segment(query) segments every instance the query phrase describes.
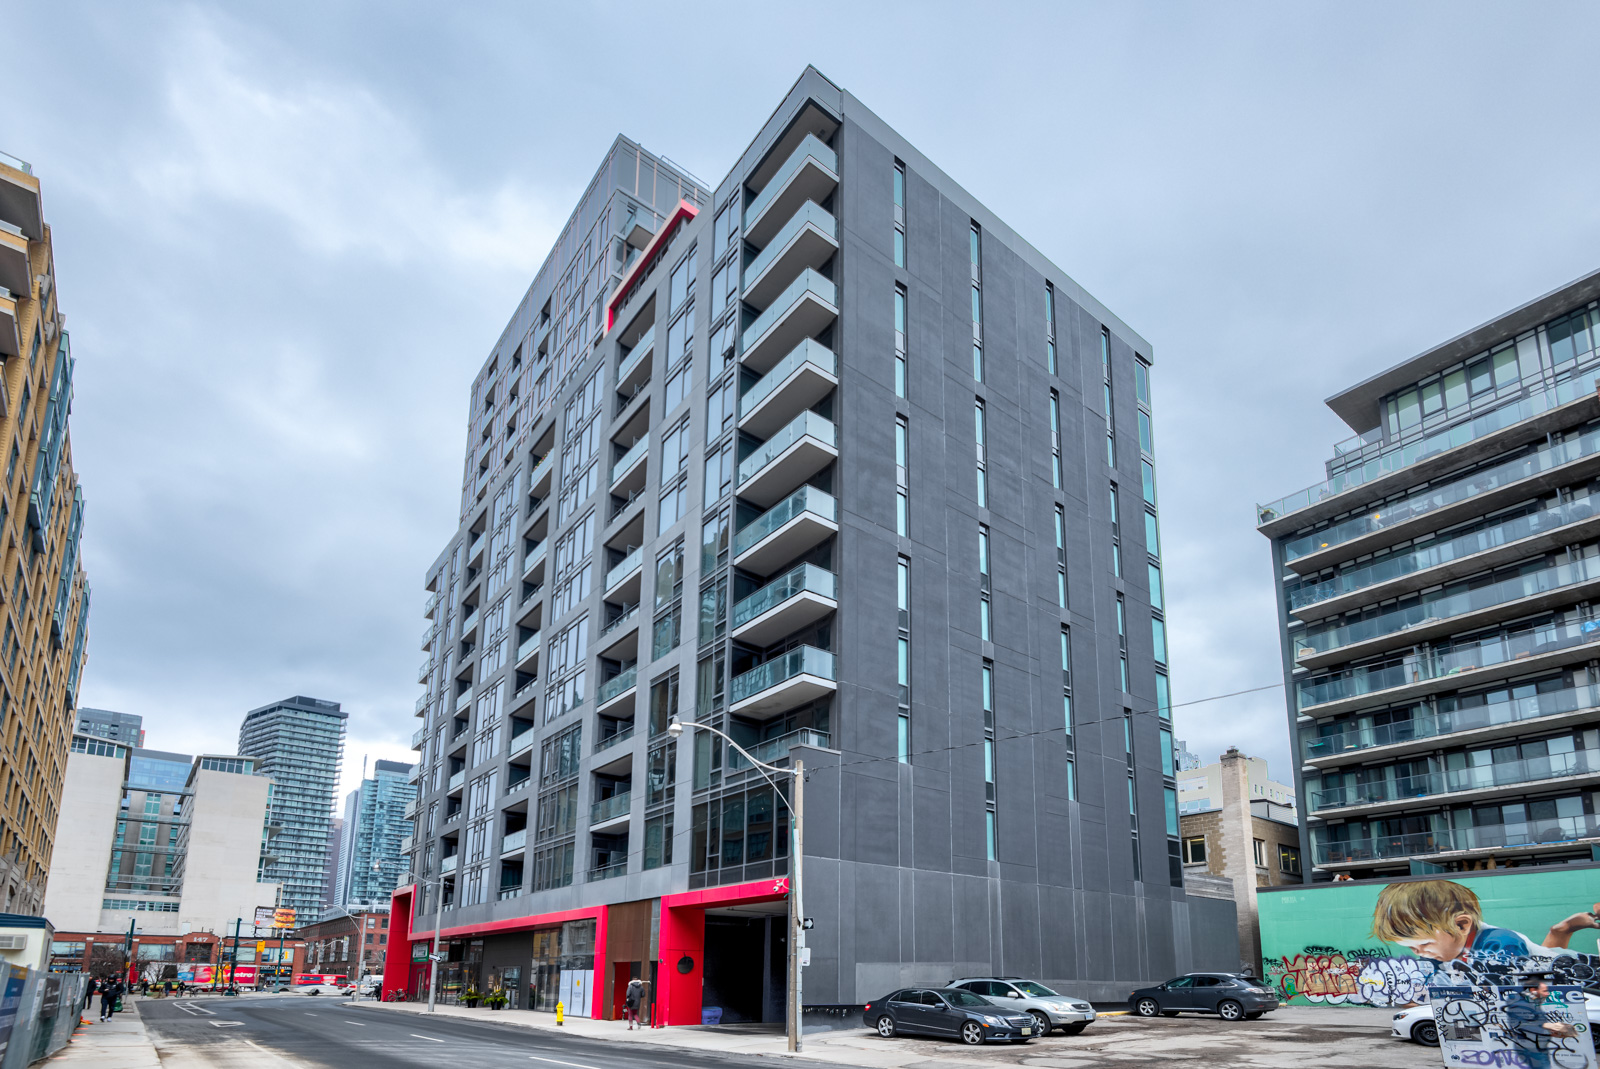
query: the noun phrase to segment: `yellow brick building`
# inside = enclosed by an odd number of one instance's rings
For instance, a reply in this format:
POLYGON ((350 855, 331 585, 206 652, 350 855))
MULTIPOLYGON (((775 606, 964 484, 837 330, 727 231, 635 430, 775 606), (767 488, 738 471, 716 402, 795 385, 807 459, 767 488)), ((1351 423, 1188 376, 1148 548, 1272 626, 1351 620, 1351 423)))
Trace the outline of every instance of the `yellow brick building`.
POLYGON ((71 408, 73 363, 58 304, 50 229, 44 222, 40 184, 27 163, 0 153, 0 388, 0 459, 6 476, 0 495, 0 911, 38 913, 57 829, 58 810, 85 651, 89 593, 79 551, 85 504, 73 467, 68 420, 71 408))

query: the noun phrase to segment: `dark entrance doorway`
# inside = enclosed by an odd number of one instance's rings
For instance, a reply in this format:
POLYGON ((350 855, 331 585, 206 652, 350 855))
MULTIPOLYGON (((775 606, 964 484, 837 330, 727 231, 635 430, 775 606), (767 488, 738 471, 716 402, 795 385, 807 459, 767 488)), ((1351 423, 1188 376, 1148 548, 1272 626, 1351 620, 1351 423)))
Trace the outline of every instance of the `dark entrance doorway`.
MULTIPOLYGON (((721 1023, 780 1023, 784 1020, 787 965, 784 915, 725 915, 708 910, 705 919, 703 1011, 719 1011, 721 1023)), ((717 1013, 702 1014, 708 1023, 717 1013)))

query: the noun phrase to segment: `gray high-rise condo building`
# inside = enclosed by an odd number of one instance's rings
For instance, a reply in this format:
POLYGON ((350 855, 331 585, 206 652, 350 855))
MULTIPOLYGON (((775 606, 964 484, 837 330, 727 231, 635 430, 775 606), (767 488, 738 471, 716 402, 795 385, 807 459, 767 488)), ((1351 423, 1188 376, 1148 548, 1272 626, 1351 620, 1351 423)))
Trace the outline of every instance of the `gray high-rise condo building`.
POLYGON ((1321 880, 1339 872, 1378 876, 1587 861, 1600 846, 1600 659, 1600 623, 1593 598, 1600 587, 1600 398, 1600 275, 1599 271, 1525 304, 1334 395, 1326 403, 1358 434, 1334 447, 1325 481, 1258 509, 1259 529, 1273 542, 1291 735, 1298 747, 1303 849, 1321 880))
POLYGON ((413 830, 405 815, 417 796, 411 775, 414 765, 381 759, 374 762, 372 775, 363 780, 359 789, 347 795, 343 832, 340 839, 335 905, 389 906, 390 894, 409 867, 409 858, 403 856, 402 849, 413 830))
MULTIPOLYGON (((1181 883, 1150 399, 1152 347, 849 94, 809 68, 716 189, 619 137, 473 385, 459 529, 427 574, 414 869, 444 884, 447 979, 501 985, 532 1007, 602 1014, 631 975, 653 980, 659 1020, 781 1020, 790 841, 788 804, 748 762, 707 731, 666 732, 674 717, 724 730, 763 762, 806 764, 807 1004, 852 1004, 905 984, 979 973, 1035 976, 1079 995, 1108 999, 1190 967, 1237 967, 1228 903, 1187 899, 1181 883)), ((389 982, 426 987, 408 940, 427 937, 434 905, 424 886, 397 894, 389 982)))
POLYGON ((313 919, 321 916, 328 865, 330 824, 339 774, 347 716, 336 702, 296 696, 249 711, 240 727, 239 754, 257 758, 256 771, 275 780, 270 804, 272 819, 280 826, 270 854, 263 854, 261 880, 281 884, 281 906, 295 908, 299 917, 313 919))

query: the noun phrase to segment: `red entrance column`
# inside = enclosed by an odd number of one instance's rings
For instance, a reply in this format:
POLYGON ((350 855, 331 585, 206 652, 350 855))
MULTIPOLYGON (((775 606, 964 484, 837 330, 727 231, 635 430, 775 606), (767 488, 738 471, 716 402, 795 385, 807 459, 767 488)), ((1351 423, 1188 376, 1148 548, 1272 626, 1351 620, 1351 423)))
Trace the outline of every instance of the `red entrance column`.
POLYGON ((788 877, 662 896, 661 903, 657 1005, 661 1023, 669 1025, 697 1025, 701 1023, 705 933, 705 909, 721 906, 778 901, 788 897, 788 877))
POLYGON ((413 903, 416 884, 393 891, 391 898, 390 922, 381 987, 381 998, 387 1000, 393 992, 405 993, 409 987, 412 951, 410 938, 413 903))

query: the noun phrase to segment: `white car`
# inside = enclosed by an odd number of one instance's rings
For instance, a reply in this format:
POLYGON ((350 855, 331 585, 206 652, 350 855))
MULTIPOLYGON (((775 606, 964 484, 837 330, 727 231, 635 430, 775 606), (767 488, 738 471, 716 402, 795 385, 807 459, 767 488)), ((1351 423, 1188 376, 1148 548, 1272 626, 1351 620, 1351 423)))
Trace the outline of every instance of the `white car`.
MULTIPOLYGON (((1438 1032, 1430 1005, 1423 1003, 1395 1013, 1392 1020, 1392 1036, 1431 1046, 1439 1046, 1438 1032)), ((1600 996, 1585 996, 1585 1012, 1591 1027, 1600 1026, 1600 996)))

